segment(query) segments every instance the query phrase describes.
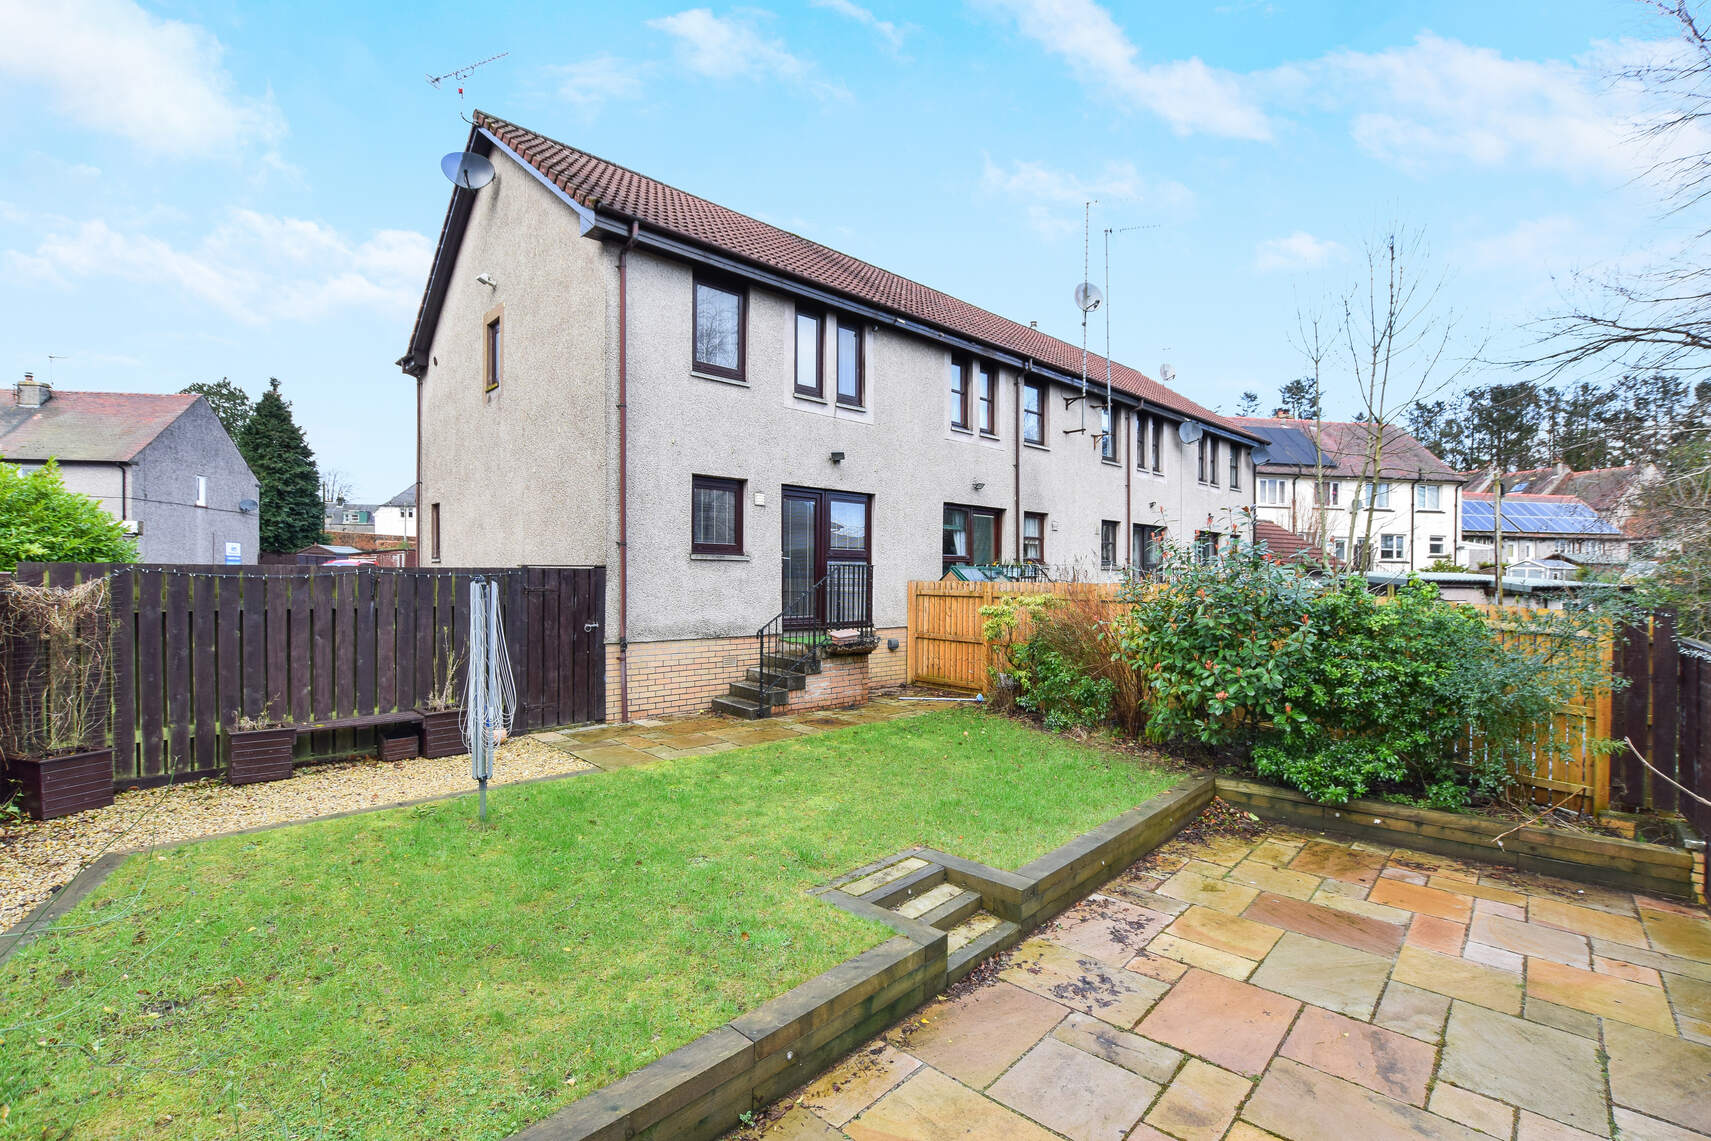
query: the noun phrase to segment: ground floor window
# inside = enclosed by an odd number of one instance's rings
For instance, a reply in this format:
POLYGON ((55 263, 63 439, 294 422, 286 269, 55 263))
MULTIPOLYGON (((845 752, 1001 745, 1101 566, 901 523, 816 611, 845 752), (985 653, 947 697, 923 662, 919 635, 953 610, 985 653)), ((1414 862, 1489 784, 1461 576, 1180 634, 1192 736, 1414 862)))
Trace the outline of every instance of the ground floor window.
POLYGON ((1194 549, 1195 562, 1203 564, 1211 562, 1216 558, 1223 535, 1216 531, 1198 531, 1195 536, 1194 549))
POLYGON ((1045 514, 1030 512, 1024 514, 1023 523, 1021 557, 1025 562, 1044 563, 1044 550, 1045 514))
POLYGON ((1428 544, 1429 554, 1435 558, 1445 556, 1447 552, 1446 536, 1434 535, 1429 537, 1428 544))
POLYGON ((946 504, 943 511, 942 536, 942 572, 957 564, 991 565, 1000 561, 1001 510, 946 504))
POLYGON ((1379 554, 1381 560, 1402 560, 1406 558, 1406 536, 1401 534, 1381 534, 1379 554))
POLYGON ((1119 524, 1115 521, 1104 519, 1101 523, 1100 544, 1102 569, 1108 570, 1115 569, 1118 565, 1118 534, 1119 524))
POLYGON ((742 516, 743 482, 735 479, 696 475, 692 477, 692 553, 736 555, 743 551, 743 520, 742 516))
POLYGON ((1140 524, 1135 524, 1132 529, 1131 552, 1131 565, 1134 569, 1151 571, 1161 564, 1166 533, 1165 528, 1140 524))

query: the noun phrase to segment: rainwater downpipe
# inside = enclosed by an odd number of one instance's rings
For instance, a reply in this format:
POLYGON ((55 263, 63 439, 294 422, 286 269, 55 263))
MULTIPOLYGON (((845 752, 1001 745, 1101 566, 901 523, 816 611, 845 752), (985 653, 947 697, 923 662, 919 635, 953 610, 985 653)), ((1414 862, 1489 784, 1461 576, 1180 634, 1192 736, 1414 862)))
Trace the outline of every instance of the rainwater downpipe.
POLYGON ((1027 378, 1031 372, 1032 361, 1029 357, 1017 374, 1015 389, 1015 427, 1013 439, 1013 502, 1014 561, 1019 565, 1023 560, 1023 526, 1021 504, 1021 471, 1022 437, 1024 419, 1023 408, 1027 378))
POLYGON ((631 219, 629 237, 620 250, 618 262, 619 278, 619 303, 618 450, 618 536, 619 581, 618 630, 620 697, 620 723, 628 723, 630 719, 628 703, 627 548, 627 256, 639 237, 639 220, 631 219))

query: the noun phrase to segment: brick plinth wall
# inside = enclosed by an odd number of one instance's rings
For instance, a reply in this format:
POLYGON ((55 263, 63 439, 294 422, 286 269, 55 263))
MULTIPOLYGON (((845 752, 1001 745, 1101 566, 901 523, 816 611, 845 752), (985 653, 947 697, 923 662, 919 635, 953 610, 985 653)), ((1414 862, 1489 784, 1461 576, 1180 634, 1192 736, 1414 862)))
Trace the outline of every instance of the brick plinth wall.
MULTIPOLYGON (((731 682, 742 680, 747 670, 758 665, 756 639, 750 636, 636 643, 629 646, 629 712, 632 720, 698 712, 709 708, 713 698, 725 695, 731 682)), ((907 680, 906 627, 877 631, 880 646, 870 655, 826 658, 820 674, 808 676, 806 689, 791 692, 789 708, 793 711, 855 705, 876 694, 902 686, 907 680), (896 652, 886 648, 893 637, 900 644, 896 652)), ((619 648, 611 643, 607 647, 607 721, 616 723, 620 718, 619 648)))

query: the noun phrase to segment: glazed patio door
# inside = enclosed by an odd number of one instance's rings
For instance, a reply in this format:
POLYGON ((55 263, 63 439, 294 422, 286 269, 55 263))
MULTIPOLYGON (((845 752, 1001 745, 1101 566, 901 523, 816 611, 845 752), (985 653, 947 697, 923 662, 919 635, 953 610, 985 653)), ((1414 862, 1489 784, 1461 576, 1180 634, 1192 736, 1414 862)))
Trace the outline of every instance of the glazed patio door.
POLYGON ((783 493, 782 528, 782 593, 787 625, 803 626, 866 620, 870 592, 865 573, 847 575, 839 570, 846 564, 871 564, 871 498, 865 495, 803 488, 786 488, 783 493), (831 590, 820 590, 803 596, 828 576, 829 572, 839 577, 831 590))

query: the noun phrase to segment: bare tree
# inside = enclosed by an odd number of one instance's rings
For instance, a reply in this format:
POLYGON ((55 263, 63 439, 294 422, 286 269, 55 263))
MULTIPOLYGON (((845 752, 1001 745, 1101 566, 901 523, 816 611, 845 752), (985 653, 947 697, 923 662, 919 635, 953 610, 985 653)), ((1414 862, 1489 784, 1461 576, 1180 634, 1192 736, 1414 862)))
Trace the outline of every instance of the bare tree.
POLYGON ((341 470, 333 467, 323 466, 318 469, 318 476, 320 493, 323 504, 328 510, 337 505, 341 505, 349 500, 352 490, 352 485, 348 475, 341 470))

